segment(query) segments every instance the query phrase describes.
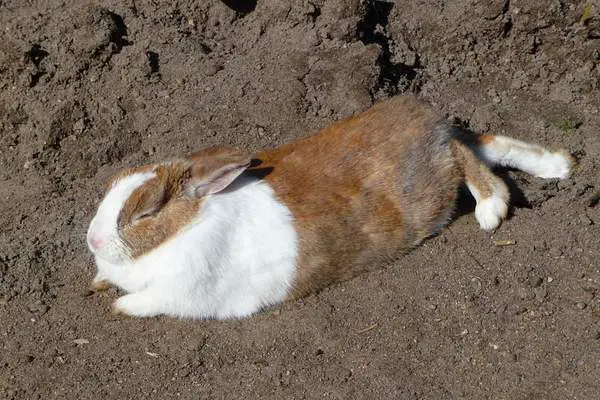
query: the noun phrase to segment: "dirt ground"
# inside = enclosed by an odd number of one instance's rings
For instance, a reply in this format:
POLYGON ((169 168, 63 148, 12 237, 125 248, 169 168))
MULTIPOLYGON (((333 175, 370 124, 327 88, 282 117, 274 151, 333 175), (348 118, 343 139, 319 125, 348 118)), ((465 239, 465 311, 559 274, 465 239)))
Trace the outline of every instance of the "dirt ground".
POLYGON ((0 399, 123 399, 127 398, 302 399, 599 399, 600 387, 600 4, 593 1, 531 0, 408 0, 404 1, 316 0, 201 1, 113 0, 92 4, 82 0, 0 0, 0 399), (277 145, 311 133, 337 119, 368 108, 375 100, 404 92, 416 93, 457 123, 474 130, 498 133, 570 150, 581 162, 570 180, 545 181, 511 171, 503 174, 513 187, 514 205, 509 219, 493 234, 481 232, 471 212, 461 215, 444 232, 391 265, 242 321, 180 321, 166 318, 130 319, 111 315, 108 308, 118 292, 85 295, 95 269, 85 245, 85 232, 108 177, 123 167, 159 160, 210 145, 227 144, 250 150, 277 145))

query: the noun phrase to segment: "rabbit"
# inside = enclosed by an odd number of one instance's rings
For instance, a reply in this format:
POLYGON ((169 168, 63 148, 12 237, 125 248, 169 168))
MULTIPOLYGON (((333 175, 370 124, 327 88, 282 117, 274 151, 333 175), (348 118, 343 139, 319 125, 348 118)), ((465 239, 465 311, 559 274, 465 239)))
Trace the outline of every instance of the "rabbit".
POLYGON ((98 268, 91 287, 100 291, 114 285, 127 292, 113 303, 113 312, 138 317, 165 315, 181 318, 210 319, 242 318, 290 299, 296 299, 375 267, 385 265, 441 230, 452 218, 460 186, 464 183, 476 201, 475 218, 483 230, 497 228, 508 213, 509 192, 505 183, 490 170, 494 165, 519 169, 537 177, 567 179, 576 161, 565 150, 553 151, 507 137, 463 132, 450 125, 425 103, 411 96, 398 96, 379 102, 364 112, 335 123, 312 136, 252 155, 230 148, 207 148, 185 157, 125 170, 114 177, 89 226, 86 240, 98 268))

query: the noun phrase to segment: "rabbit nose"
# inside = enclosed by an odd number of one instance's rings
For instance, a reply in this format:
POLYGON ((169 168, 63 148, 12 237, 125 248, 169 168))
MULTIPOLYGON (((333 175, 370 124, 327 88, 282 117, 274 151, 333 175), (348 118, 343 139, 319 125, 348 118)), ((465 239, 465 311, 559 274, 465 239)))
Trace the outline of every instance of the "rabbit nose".
POLYGON ((97 249, 102 247, 104 245, 105 241, 104 239, 98 236, 93 235, 89 235, 91 236, 88 236, 88 242, 89 246, 93 249, 97 249))

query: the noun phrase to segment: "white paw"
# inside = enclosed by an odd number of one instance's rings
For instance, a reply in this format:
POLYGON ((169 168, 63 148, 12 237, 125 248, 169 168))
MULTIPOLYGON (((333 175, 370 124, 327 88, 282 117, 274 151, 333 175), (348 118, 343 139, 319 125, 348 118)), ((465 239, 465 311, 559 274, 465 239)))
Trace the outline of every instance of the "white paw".
POLYGON ((491 230, 497 228, 500 224, 502 220, 506 217, 508 209, 506 202, 500 197, 496 195, 491 196, 482 200, 476 205, 475 212, 475 216, 480 226, 484 230, 491 230))
POLYGON ((141 293, 135 293, 123 296, 117 299, 112 306, 112 312, 115 314, 120 314, 141 317, 148 317, 157 315, 161 313, 155 300, 151 296, 141 293))
POLYGON ((564 179, 568 178, 575 163, 573 157, 564 151, 559 151, 555 152, 547 152, 542 156, 540 157, 539 162, 538 170, 535 176, 546 179, 555 178, 564 179))

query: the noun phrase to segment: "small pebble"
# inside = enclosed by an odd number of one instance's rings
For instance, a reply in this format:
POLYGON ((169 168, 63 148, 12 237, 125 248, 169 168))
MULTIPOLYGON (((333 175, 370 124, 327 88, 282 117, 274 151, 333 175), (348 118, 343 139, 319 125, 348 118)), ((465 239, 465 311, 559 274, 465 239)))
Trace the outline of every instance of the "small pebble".
POLYGON ((544 287, 536 287, 534 290, 535 298, 537 302, 544 302, 545 299, 547 295, 547 289, 544 287))
POLYGON ((576 302, 576 307, 581 310, 585 309, 587 306, 587 304, 585 302, 579 301, 580 302, 576 302))
POLYGON ((540 286, 543 282, 543 280, 541 277, 537 276, 530 276, 528 280, 530 286, 535 288, 540 286))
POLYGON ((80 119, 74 123, 73 127, 73 131, 76 133, 82 133, 85 128, 85 120, 82 118, 80 119))
POLYGON ((551 248, 548 253, 549 253, 550 256, 554 258, 559 258, 563 253, 560 249, 553 247, 555 248, 551 248))
POLYGON ((209 61, 205 66, 204 71, 205 75, 209 76, 213 76, 214 75, 223 68, 222 66, 213 61, 209 61))
POLYGON ((38 301, 28 306, 30 312, 43 314, 47 312, 49 308, 49 307, 38 300, 38 301))
POLYGON ((580 223, 583 225, 592 225, 593 223, 593 221, 585 214, 581 214, 579 217, 580 223))
POLYGON ((518 297, 522 300, 529 300, 534 298, 535 296, 535 294, 529 289, 525 287, 522 287, 518 289, 517 292, 518 297))
POLYGON ((527 310, 527 308, 521 305, 517 304, 512 304, 508 306, 507 305, 506 312, 508 315, 515 315, 513 316, 524 314, 527 310))
POLYGON ((591 301, 595 298, 596 294, 596 289, 592 287, 586 286, 587 287, 583 287, 583 293, 582 298, 587 301, 591 301))
POLYGON ((405 58, 405 64, 410 67, 412 67, 416 66, 418 59, 418 54, 412 51, 407 51, 405 58))
POLYGON ((478 295, 482 292, 482 284, 480 279, 476 277, 475 277, 471 279, 471 285, 474 293, 478 295))

